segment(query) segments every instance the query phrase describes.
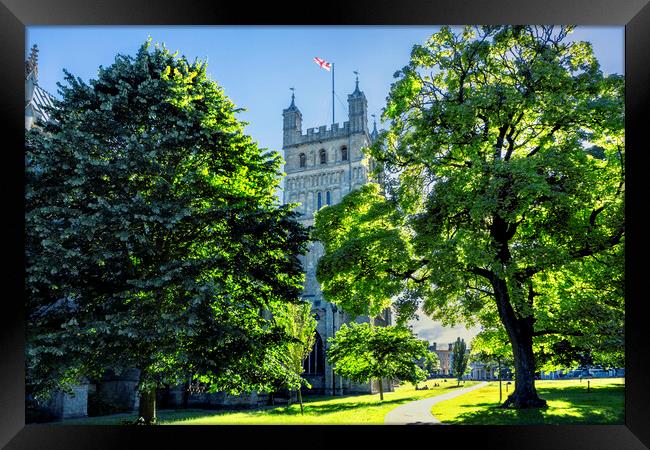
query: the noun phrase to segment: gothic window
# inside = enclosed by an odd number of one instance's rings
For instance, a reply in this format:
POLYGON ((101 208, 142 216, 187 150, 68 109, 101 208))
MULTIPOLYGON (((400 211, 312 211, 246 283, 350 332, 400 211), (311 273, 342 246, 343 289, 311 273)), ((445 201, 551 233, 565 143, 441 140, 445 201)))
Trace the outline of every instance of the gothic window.
POLYGON ((342 146, 344 147, 341 147, 341 160, 343 161, 347 161, 348 159, 348 151, 346 146, 342 146))
POLYGON ((303 153, 302 152, 299 156, 299 166, 302 168, 306 166, 306 155, 303 153))
POLYGON ((326 164, 327 162, 327 158, 326 151, 325 149, 321 149, 319 153, 320 157, 320 164, 326 164))
POLYGON ((327 205, 331 205, 331 195, 330 191, 327 191, 326 194, 326 203, 327 205))
POLYGON ((304 374, 308 374, 315 375, 324 373, 324 360, 323 343, 321 338, 318 332, 316 332, 314 346, 311 352, 307 358, 303 362, 303 368, 304 374))
POLYGON ((322 193, 320 192, 318 192, 317 197, 317 210, 319 210, 322 206, 322 193))

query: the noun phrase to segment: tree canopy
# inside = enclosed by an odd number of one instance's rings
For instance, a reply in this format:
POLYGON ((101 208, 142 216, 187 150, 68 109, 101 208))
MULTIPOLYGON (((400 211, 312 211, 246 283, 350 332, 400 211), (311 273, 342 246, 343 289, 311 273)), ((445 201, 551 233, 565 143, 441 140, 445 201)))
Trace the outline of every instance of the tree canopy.
POLYGON ((304 413, 301 390, 303 385, 311 389, 311 385, 302 375, 304 370, 303 363, 313 349, 316 339, 316 330, 317 322, 311 310, 313 306, 308 302, 301 304, 295 304, 289 303, 278 309, 274 316, 275 322, 291 339, 281 352, 281 361, 287 369, 287 379, 285 383, 286 387, 291 390, 296 390, 302 413, 304 413))
POLYGON ((416 339, 408 328, 401 326, 374 327, 369 323, 354 323, 348 324, 343 324, 334 337, 328 340, 330 345, 327 351, 327 358, 336 373, 357 382, 369 382, 377 379, 379 384, 380 399, 383 400, 383 392, 382 379, 390 380, 397 379, 415 384, 427 378, 427 373, 418 364, 420 359, 429 357, 426 341, 416 339))
POLYGON ((534 373, 540 363, 559 364, 561 348, 593 349, 594 358, 621 363, 623 334, 624 156, 624 83, 622 75, 603 75, 589 43, 568 40, 573 27, 531 26, 464 27, 459 33, 445 26, 421 45, 414 45, 409 64, 397 72, 382 117, 391 124, 370 149, 382 188, 370 185, 350 194, 340 204, 324 209, 316 218, 317 236, 323 241, 327 252, 319 264, 318 273, 325 297, 334 302, 367 306, 394 304, 412 315, 420 303, 425 313, 447 325, 480 323, 485 329, 501 333, 512 347, 518 383, 504 406, 533 407, 544 405, 534 388, 534 373))
POLYGON ((134 56, 118 55, 110 67, 100 67, 97 78, 87 83, 68 72, 50 113, 52 120, 26 134, 27 391, 38 397, 83 375, 97 378, 106 367, 141 369, 141 387, 175 380, 194 373, 217 389, 235 391, 265 387, 284 372, 277 353, 287 338, 268 317, 288 302, 298 302, 304 275, 297 255, 304 253, 307 235, 289 206, 279 206, 274 194, 279 182, 281 158, 276 152, 264 151, 244 131, 244 123, 237 119, 238 109, 206 72, 206 62, 191 62, 147 41, 134 56))
POLYGON ((468 370, 469 358, 470 355, 466 344, 464 340, 459 337, 454 343, 452 349, 452 353, 451 357, 452 361, 452 370, 453 375, 457 378, 459 384, 462 377, 466 374, 468 370))

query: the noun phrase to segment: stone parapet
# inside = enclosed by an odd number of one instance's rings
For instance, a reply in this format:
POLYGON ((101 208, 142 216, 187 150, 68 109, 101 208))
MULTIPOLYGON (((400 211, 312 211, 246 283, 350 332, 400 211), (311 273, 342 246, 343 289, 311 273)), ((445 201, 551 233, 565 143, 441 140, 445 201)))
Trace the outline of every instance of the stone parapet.
MULTIPOLYGON (((353 132, 350 127, 350 123, 346 120, 341 128, 340 123, 335 123, 328 129, 326 125, 306 129, 306 133, 304 135, 298 130, 288 133, 285 132, 285 138, 283 147, 287 147, 335 139, 346 138, 353 132)), ((356 132, 363 132, 362 129, 356 132)))

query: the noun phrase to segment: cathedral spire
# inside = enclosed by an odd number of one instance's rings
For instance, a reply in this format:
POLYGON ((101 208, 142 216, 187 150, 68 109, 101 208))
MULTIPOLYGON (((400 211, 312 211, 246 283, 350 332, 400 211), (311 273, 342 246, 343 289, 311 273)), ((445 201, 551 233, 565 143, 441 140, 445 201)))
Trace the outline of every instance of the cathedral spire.
POLYGON ((38 48, 35 43, 30 50, 30 54, 28 58, 25 62, 25 76, 27 77, 30 73, 35 72, 36 76, 38 72, 38 48))
POLYGON ((292 91, 291 102, 290 108, 295 108, 295 92, 294 94, 295 89, 296 88, 292 87, 289 89, 292 91))

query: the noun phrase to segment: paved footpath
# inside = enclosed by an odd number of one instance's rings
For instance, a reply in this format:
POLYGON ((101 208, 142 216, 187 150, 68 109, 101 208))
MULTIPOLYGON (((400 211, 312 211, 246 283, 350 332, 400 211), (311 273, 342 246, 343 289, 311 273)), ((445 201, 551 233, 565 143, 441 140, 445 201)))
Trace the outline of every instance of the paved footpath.
POLYGON ((469 392, 486 386, 488 382, 483 382, 471 387, 458 389, 448 393, 415 401, 401 405, 390 411, 386 414, 384 423, 392 425, 417 424, 443 424, 431 414, 431 409, 433 405, 443 401, 451 399, 469 392))

